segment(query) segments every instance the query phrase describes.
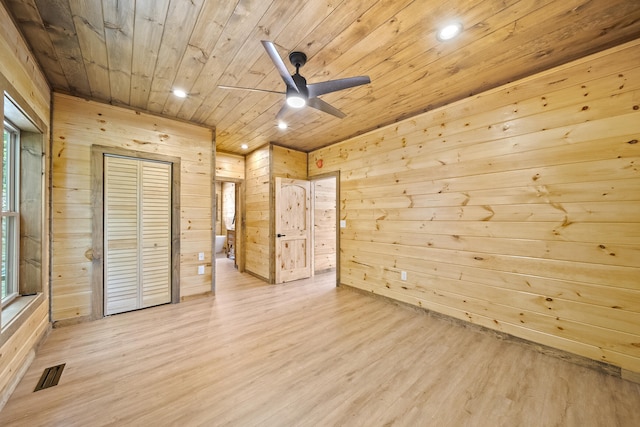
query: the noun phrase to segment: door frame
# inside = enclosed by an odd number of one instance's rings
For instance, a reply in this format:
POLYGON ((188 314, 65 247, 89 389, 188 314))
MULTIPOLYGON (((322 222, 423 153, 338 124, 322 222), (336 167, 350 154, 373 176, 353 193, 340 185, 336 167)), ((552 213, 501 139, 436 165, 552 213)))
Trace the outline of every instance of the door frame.
POLYGON ((91 181, 92 231, 92 249, 84 255, 92 261, 91 284, 91 319, 98 319, 104 317, 104 175, 104 156, 109 155, 125 157, 141 160, 160 161, 171 164, 172 179, 171 186, 172 195, 171 200, 171 303, 178 303, 180 299, 180 261, 179 257, 180 251, 180 181, 181 163, 180 158, 169 156, 126 149, 118 147, 112 147, 97 145, 91 145, 91 163, 90 167, 91 181))
MULTIPOLYGON (((334 177, 336 181, 336 234, 335 238, 336 248, 336 287, 340 287, 340 218, 341 220, 340 211, 340 170, 339 170, 329 172, 308 177, 308 179, 312 184, 312 190, 314 187, 314 181, 321 180, 334 177)), ((315 258, 315 226, 312 235, 312 258, 315 258)), ((315 202, 313 197, 312 200, 312 204, 311 208, 313 213, 315 209, 315 202)))

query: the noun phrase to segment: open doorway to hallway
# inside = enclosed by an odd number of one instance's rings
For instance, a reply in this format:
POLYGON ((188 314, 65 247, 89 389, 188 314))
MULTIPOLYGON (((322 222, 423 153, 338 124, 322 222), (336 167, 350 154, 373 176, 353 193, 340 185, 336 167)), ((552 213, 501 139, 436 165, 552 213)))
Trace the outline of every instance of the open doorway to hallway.
POLYGON ((312 220, 313 224, 312 243, 312 275, 331 273, 335 274, 335 283, 339 285, 339 230, 338 226, 339 214, 338 198, 339 190, 337 173, 325 176, 317 177, 311 179, 312 199, 312 220))
POLYGON ((216 206, 215 239, 213 259, 215 263, 215 286, 216 290, 222 285, 233 282, 234 278, 242 272, 242 260, 243 254, 239 239, 241 231, 241 194, 242 182, 237 180, 219 180, 215 182, 216 206))

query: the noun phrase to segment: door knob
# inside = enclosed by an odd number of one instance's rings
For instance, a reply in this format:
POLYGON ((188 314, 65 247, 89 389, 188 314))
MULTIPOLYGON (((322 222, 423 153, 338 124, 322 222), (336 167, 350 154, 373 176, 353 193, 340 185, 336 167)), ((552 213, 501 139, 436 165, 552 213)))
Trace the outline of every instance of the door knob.
POLYGON ((278 237, 285 237, 286 235, 278 233, 277 236, 278 237))

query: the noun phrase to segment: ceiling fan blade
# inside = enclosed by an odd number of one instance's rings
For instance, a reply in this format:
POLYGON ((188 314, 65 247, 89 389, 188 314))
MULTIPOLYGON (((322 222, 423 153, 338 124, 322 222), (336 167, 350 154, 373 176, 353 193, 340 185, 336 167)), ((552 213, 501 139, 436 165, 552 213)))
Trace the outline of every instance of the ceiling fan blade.
POLYGON ((371 81, 368 76, 360 76, 356 77, 353 77, 328 81, 310 84, 307 85, 310 99, 324 94, 333 92, 370 83, 371 81))
POLYGON ((261 42, 282 78, 287 86, 294 88, 295 90, 299 92, 298 88, 277 51, 274 44, 270 41, 262 40, 261 42))
POLYGON ((282 120, 287 113, 288 113, 289 109, 288 105, 285 102, 277 114, 276 117, 277 120, 282 120))
POLYGON ((311 107, 332 115, 341 119, 347 116, 346 114, 324 101, 319 98, 310 98, 308 101, 308 105, 311 107))
POLYGON ((263 89, 251 88, 233 86, 219 85, 218 84, 218 88, 228 90, 241 90, 257 92, 263 92, 279 94, 285 94, 285 92, 279 91, 275 91, 263 89))

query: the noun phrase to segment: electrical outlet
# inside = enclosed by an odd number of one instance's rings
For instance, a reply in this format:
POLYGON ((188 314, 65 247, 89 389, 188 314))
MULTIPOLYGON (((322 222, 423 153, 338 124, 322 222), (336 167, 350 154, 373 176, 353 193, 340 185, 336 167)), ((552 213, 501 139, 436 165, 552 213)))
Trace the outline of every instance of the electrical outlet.
POLYGON ((198 265, 198 275, 203 275, 205 272, 205 267, 204 265, 200 265, 199 267, 198 265))
POLYGON ((198 259, 198 260, 202 261, 205 259, 205 255, 204 252, 199 252, 198 259))
POLYGON ((405 271, 401 271, 401 279, 402 281, 406 281, 407 279, 407 272, 405 271))
POLYGON ((346 228, 346 220, 340 220, 340 228, 346 228))

